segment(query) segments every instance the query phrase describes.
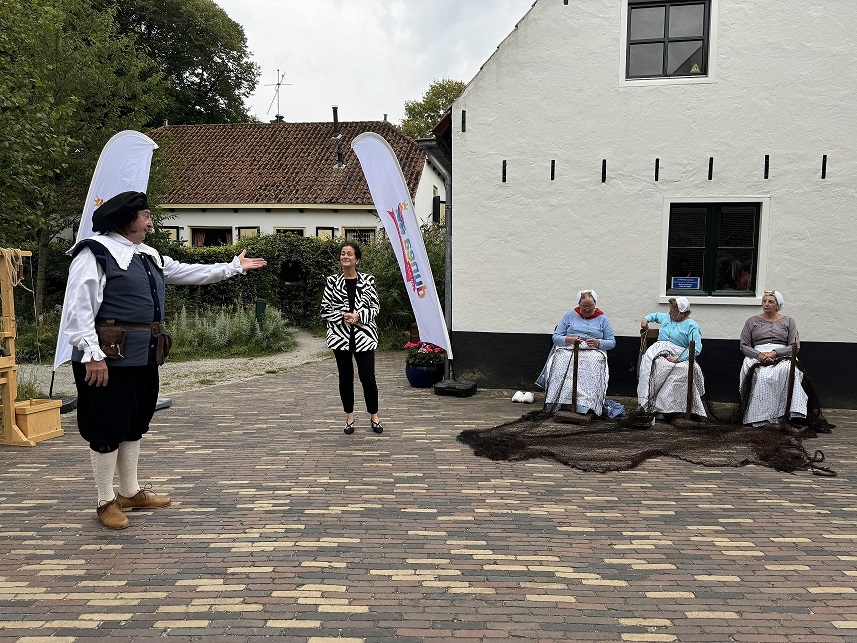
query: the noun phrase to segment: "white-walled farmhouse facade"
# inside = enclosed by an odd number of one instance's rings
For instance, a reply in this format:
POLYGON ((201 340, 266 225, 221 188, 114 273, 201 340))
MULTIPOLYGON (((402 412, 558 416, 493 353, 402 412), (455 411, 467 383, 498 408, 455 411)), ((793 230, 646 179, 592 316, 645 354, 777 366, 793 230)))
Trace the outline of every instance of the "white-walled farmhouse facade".
POLYGON ((857 46, 851 32, 857 21, 857 4, 781 1, 774 4, 733 0, 632 1, 537 0, 453 104, 448 134, 452 148, 453 242, 452 328, 458 372, 468 372, 493 385, 531 388, 546 357, 553 329, 581 289, 593 288, 620 341, 610 355, 611 393, 633 392, 640 317, 652 311, 666 311, 669 297, 687 295, 703 335, 702 365, 708 390, 715 399, 736 398, 740 363, 738 338, 746 318, 758 313, 764 289, 779 289, 787 300, 782 312, 794 317, 800 330, 801 353, 825 404, 857 405, 850 366, 857 358, 857 270, 853 267, 857 240, 857 46))

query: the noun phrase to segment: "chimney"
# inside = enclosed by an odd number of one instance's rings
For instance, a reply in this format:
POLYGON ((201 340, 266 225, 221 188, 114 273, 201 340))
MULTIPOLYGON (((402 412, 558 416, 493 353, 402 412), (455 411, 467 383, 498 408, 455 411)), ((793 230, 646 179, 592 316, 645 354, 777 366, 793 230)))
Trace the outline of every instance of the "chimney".
POLYGON ((341 137, 338 118, 338 106, 332 106, 333 114, 333 126, 334 128, 333 133, 333 137, 337 139, 341 137))
POLYGON ((337 164, 333 167, 340 169, 345 168, 346 166, 343 155, 342 146, 340 143, 337 147, 337 164))
POLYGON ((386 113, 384 113, 383 116, 383 121, 386 122, 387 122, 388 118, 388 114, 386 113))
POLYGON ((166 119, 164 119, 163 123, 163 127, 165 128, 169 127, 169 121, 166 119))

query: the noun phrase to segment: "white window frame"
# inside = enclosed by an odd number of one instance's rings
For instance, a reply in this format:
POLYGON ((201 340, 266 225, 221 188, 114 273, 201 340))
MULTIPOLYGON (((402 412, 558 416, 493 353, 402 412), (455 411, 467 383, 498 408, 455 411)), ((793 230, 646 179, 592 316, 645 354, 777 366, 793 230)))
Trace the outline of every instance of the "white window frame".
POLYGON ((708 49, 708 63, 707 76, 692 76, 645 78, 626 78, 627 66, 628 22, 629 4, 633 0, 620 0, 620 19, 619 68, 618 81, 619 87, 636 87, 691 84, 708 84, 716 82, 718 8, 719 0, 710 0, 709 15, 710 19, 708 49))
POLYGON ((193 234, 195 230, 229 230, 232 236, 232 244, 234 244, 236 240, 236 234, 233 226, 204 225, 200 226, 193 225, 188 227, 189 238, 188 243, 193 247, 217 247, 215 246, 193 246, 193 234))
POLYGON ((686 204, 756 203, 760 205, 756 279, 756 296, 724 296, 704 295, 686 296, 692 305, 724 305, 761 306, 762 292, 767 288, 766 281, 771 196, 735 196, 731 197, 664 197, 661 256, 660 261, 660 284, 658 290, 660 303, 666 303, 677 295, 666 295, 667 271, 667 263, 669 247, 669 233, 671 206, 675 204, 688 203, 686 204))
POLYGON ((174 232, 176 238, 169 237, 174 241, 180 243, 182 242, 181 234, 184 229, 182 226, 158 226, 157 230, 165 232, 169 231, 174 232))
POLYGON ((255 235, 245 235, 250 237, 256 237, 260 236, 260 226, 241 226, 235 228, 236 232, 236 238, 239 239, 243 238, 246 233, 243 234, 242 231, 250 230, 254 230, 256 234, 255 235))

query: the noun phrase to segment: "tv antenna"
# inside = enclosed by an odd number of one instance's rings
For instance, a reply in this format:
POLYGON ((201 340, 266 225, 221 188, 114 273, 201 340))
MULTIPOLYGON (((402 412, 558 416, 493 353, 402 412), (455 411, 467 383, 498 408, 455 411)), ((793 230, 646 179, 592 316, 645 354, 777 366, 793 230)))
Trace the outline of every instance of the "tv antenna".
POLYGON ((281 72, 278 68, 277 73, 278 82, 266 85, 267 86, 276 86, 275 94, 267 111, 266 115, 270 113, 270 110, 275 100, 277 104, 277 113, 275 117, 277 121, 282 121, 283 117, 280 113, 280 88, 284 85, 290 86, 292 83, 284 83, 283 81, 287 72, 281 72))

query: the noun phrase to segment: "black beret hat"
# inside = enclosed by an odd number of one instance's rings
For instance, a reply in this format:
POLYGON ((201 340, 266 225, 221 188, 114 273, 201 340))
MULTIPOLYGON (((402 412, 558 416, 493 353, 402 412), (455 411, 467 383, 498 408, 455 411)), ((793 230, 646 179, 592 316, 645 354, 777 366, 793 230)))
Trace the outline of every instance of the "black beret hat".
POLYGON ((128 191, 116 195, 106 201, 94 211, 92 220, 93 226, 93 231, 102 233, 120 229, 131 222, 136 218, 138 211, 149 209, 146 194, 142 192, 128 191))

